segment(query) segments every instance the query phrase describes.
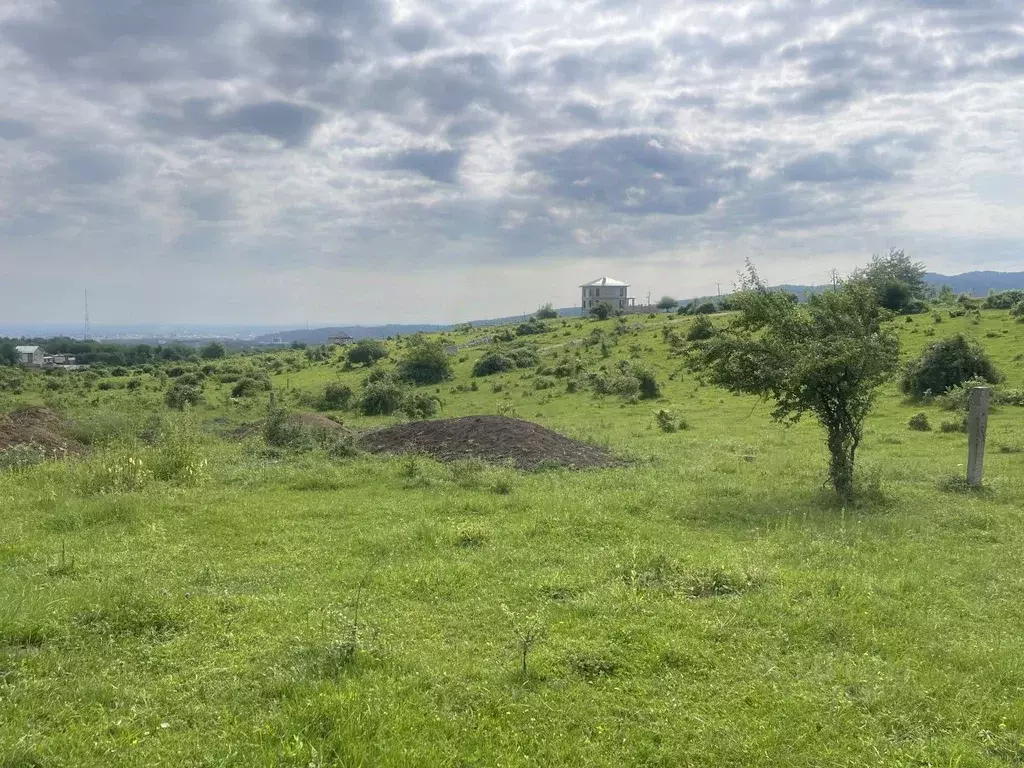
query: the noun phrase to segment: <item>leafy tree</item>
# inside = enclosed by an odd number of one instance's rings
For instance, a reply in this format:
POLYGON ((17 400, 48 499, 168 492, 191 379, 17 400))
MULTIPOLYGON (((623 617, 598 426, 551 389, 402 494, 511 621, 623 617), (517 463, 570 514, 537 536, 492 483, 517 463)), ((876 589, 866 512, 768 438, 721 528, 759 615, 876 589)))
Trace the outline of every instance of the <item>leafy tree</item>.
POLYGON ((451 361, 443 345, 437 341, 418 339, 411 346, 405 357, 398 363, 397 372, 400 378, 415 384, 437 384, 452 378, 454 374, 451 361))
POLYGON ((542 320, 555 319, 558 317, 558 313, 550 302, 540 307, 535 314, 535 319, 542 320))
POLYGON ((350 387, 340 382, 330 382, 325 386, 317 405, 318 409, 323 410, 341 410, 347 408, 353 396, 353 393, 350 387))
POLYGON ((870 264, 854 273, 853 279, 866 281, 875 291, 879 303, 886 308, 895 311, 903 311, 904 307, 914 300, 925 300, 931 297, 932 290, 925 280, 926 268, 923 263, 915 262, 901 249, 892 248, 886 255, 874 255, 870 264))
POLYGON ((18 357, 13 343, 4 342, 6 343, 0 344, 0 365, 5 365, 10 366, 15 365, 18 361, 18 357))
POLYGON ((679 304, 678 300, 665 294, 659 301, 656 306, 663 310, 669 311, 675 309, 679 304))
POLYGON ((203 347, 200 353, 200 358, 208 360, 225 358, 226 354, 226 349, 223 343, 216 341, 212 341, 203 347))
POLYGON ((606 320, 613 314, 614 310, 612 306, 607 302, 600 302, 589 310, 590 314, 599 320, 606 320))
POLYGON ((512 370, 517 367, 515 361, 511 358, 498 352, 490 352, 477 360, 474 364, 472 371, 472 377, 481 377, 512 370))
POLYGON ((406 390, 391 374, 374 380, 368 380, 364 383, 358 404, 360 412, 366 415, 390 415, 398 411, 402 406, 407 394, 406 390))
POLYGON ((941 287, 936 297, 936 302, 942 305, 953 305, 956 301, 956 295, 951 286, 943 284, 941 287))
POLYGON ((376 339, 363 339, 350 346, 347 351, 347 359, 349 363, 353 365, 360 364, 367 366, 372 366, 379 360, 387 358, 389 353, 385 343, 376 339))
POLYGON ((853 493, 855 456, 863 436, 863 424, 875 398, 876 389, 896 370, 899 360, 899 340, 892 329, 883 327, 884 314, 871 287, 863 281, 853 281, 836 290, 810 297, 805 305, 792 304, 784 295, 767 291, 758 279, 754 285, 746 284, 734 298, 740 315, 711 338, 697 343, 689 354, 689 367, 712 383, 733 392, 757 395, 774 401, 773 419, 790 424, 811 412, 827 431, 830 482, 841 499, 849 499, 853 493))
POLYGON ((915 397, 938 396, 969 381, 982 380, 998 384, 1002 379, 1002 375, 978 343, 960 333, 930 345, 921 355, 906 366, 900 384, 901 391, 915 397))
POLYGON ((718 309, 714 302, 708 301, 693 307, 692 314, 701 315, 713 314, 717 313, 718 309))

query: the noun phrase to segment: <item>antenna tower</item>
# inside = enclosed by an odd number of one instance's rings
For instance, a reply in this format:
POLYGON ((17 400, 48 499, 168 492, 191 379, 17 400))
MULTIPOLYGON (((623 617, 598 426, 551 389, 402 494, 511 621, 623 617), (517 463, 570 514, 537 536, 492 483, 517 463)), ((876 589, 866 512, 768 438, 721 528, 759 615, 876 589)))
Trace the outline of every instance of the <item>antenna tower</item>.
POLYGON ((86 289, 85 294, 85 305, 84 328, 84 336, 83 340, 87 341, 91 339, 91 327, 88 304, 88 293, 86 289))

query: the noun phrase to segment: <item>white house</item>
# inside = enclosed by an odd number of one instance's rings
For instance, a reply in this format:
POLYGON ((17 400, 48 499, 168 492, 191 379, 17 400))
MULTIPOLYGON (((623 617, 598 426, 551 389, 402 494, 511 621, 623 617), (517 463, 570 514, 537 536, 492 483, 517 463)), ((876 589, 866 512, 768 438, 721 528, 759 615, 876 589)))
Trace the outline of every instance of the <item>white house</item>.
POLYGON ((614 310, 626 310, 634 306, 635 300, 628 296, 629 284, 607 277, 602 277, 580 286, 582 290, 582 308, 585 314, 602 302, 607 302, 614 310))
POLYGON ((45 353, 41 347, 37 346, 16 346, 15 350, 20 364, 38 367, 42 367, 44 363, 45 353))
POLYGON ((330 336, 328 340, 329 344, 341 346, 346 346, 354 343, 354 337, 343 331, 342 331, 330 336))

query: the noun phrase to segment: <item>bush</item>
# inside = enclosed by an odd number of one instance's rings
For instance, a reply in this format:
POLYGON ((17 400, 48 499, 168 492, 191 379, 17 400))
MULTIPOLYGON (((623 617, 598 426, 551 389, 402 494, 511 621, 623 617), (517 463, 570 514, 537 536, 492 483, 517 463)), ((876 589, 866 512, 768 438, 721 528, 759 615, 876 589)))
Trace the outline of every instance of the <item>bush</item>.
POLYGON ((405 400, 406 390, 390 376, 372 381, 368 379, 365 383, 359 401, 359 411, 365 415, 392 415, 400 410, 405 400))
POLYGON ((454 374, 449 356, 440 342, 421 340, 412 346, 405 356, 399 363, 397 367, 398 376, 404 380, 418 385, 437 384, 452 378, 454 374))
POLYGON ((196 406, 203 400, 202 390, 195 386, 176 383, 165 393, 165 403, 167 407, 177 410, 183 410, 188 406, 196 406))
POLYGON ((634 365, 632 368, 632 375, 639 381, 640 391, 639 395, 641 399, 658 399, 661 395, 661 390, 654 373, 645 367, 634 365))
POLYGON ((472 377, 481 377, 512 370, 517 367, 515 361, 506 355, 496 352, 491 352, 478 359, 473 366, 472 373, 472 377))
POLYGON ((511 358, 517 368, 529 368, 539 364, 539 357, 535 349, 523 346, 514 348, 507 351, 507 355, 511 358))
MULTIPOLYGON (((970 402, 971 390, 978 387, 988 386, 987 382, 979 380, 972 380, 951 388, 945 393, 936 397, 936 402, 944 409, 950 411, 968 411, 970 402)), ((993 403, 998 403, 998 396, 992 398, 993 403)))
POLYGON ((692 341, 700 341, 712 338, 716 332, 715 326, 705 313, 697 316, 694 322, 687 331, 686 336, 687 340, 692 341))
POLYGON ((657 425, 660 430, 666 433, 674 433, 688 428, 687 422, 679 417, 671 411, 666 409, 659 409, 655 414, 655 420, 657 425))
POLYGON ((1011 309, 1024 301, 1024 290, 1009 290, 989 295, 985 300, 983 304, 984 308, 989 309, 997 309, 1004 310, 1011 309))
POLYGON ((901 390, 906 394, 916 397, 924 397, 944 394, 951 389, 973 380, 982 380, 992 383, 997 383, 1002 380, 1002 376, 980 346, 960 333, 934 344, 925 349, 921 356, 906 366, 900 384, 901 390))
POLYGON ((558 313, 554 308, 552 304, 548 303, 539 308, 535 314, 536 319, 541 320, 554 319, 558 317, 558 313))
POLYGON ((268 410, 267 416, 263 428, 263 436, 266 443, 271 446, 282 448, 301 448, 310 442, 309 436, 300 424, 290 421, 287 410, 277 406, 272 403, 268 410))
POLYGON ((353 396, 353 392, 350 387, 339 382, 332 382, 325 385, 317 404, 318 410, 339 410, 347 408, 353 396))
POLYGON ((967 421, 965 417, 959 420, 947 420, 942 422, 940 429, 942 433, 967 433, 967 421))
POLYGON ((927 415, 923 412, 917 414, 910 419, 908 423, 909 430, 925 432, 933 430, 927 415))
POLYGON ((613 314, 614 310, 610 304, 606 302, 600 302, 589 310, 589 313, 598 320, 606 320, 613 314))
POLYGON ((231 392, 231 396, 237 398, 257 396, 261 391, 266 391, 270 389, 270 384, 269 379, 262 379, 258 380, 250 377, 244 377, 237 380, 231 392))
POLYGON ((1013 305, 1013 306, 1010 310, 1010 315, 1020 321, 1024 321, 1024 300, 1022 300, 1013 305))
POLYGON ((359 364, 367 366, 372 366, 379 360, 387 358, 389 354, 386 345, 382 341, 374 339, 363 339, 348 348, 347 353, 347 359, 350 364, 355 365, 359 364))
POLYGON ((408 392, 402 400, 401 411, 411 418, 427 418, 436 415, 439 411, 442 404, 439 398, 435 396, 419 392, 408 392))
POLYGON ((534 318, 520 324, 516 330, 516 336, 522 336, 535 335, 547 333, 551 330, 545 323, 535 318, 534 318))
POLYGON ((709 301, 698 305, 693 309, 692 313, 698 315, 717 314, 718 309, 714 302, 709 301))

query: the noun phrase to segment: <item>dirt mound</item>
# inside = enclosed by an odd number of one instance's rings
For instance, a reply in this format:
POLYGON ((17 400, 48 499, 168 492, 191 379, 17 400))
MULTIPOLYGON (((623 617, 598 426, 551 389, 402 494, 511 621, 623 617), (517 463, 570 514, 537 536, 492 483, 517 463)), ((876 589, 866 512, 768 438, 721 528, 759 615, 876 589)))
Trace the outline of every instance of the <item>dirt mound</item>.
POLYGON ((67 425, 61 417, 47 408, 36 406, 25 406, 5 414, 0 414, 0 451, 21 444, 33 444, 45 449, 48 454, 56 456, 86 452, 86 446, 64 435, 67 425))
POLYGON ((423 453, 443 461, 477 458, 493 462, 513 461, 520 469, 534 469, 545 464, 555 464, 572 468, 611 467, 622 463, 612 456, 594 447, 569 438, 527 421, 500 416, 473 416, 453 419, 411 422, 365 434, 358 441, 359 447, 373 453, 423 453))
MULTIPOLYGON (((296 412, 288 415, 287 422, 292 425, 300 427, 311 432, 326 432, 339 437, 354 437, 356 432, 320 413, 312 412, 296 412)), ((265 425, 265 421, 260 421, 243 424, 224 433, 225 438, 241 441, 261 435, 265 425)))

